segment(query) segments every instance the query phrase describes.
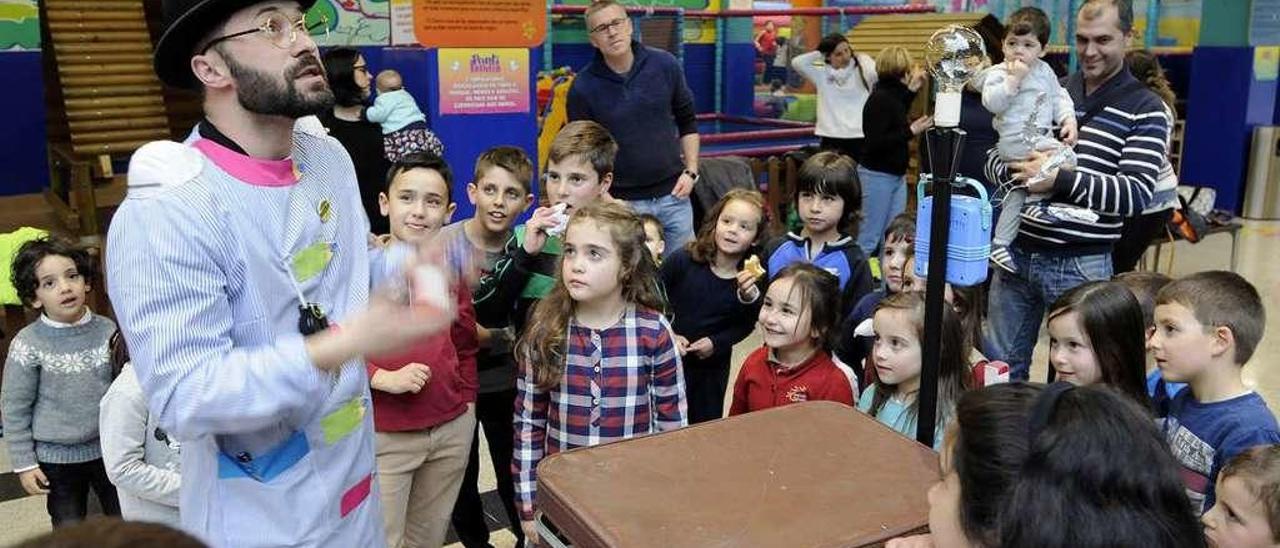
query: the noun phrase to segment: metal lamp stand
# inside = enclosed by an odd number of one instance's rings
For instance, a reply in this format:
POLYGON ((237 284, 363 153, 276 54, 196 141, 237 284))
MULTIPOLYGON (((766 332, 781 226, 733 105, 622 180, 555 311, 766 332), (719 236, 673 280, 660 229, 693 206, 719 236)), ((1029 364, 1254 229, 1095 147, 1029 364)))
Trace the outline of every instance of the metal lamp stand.
POLYGON ((922 444, 933 448, 937 410, 938 371, 941 355, 941 327, 945 293, 947 262, 950 226, 952 186, 955 182, 955 174, 966 132, 956 127, 934 127, 926 133, 930 163, 932 168, 932 204, 926 291, 921 383, 918 395, 918 410, 916 439, 922 444))

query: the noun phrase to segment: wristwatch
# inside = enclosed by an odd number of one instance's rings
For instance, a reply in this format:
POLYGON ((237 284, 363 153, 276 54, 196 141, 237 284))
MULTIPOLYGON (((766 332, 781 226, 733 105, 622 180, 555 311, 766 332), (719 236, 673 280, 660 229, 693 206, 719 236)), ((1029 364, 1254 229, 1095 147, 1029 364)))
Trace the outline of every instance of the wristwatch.
POLYGON ((697 172, 687 169, 683 169, 682 173, 689 176, 693 182, 697 182, 700 176, 697 172))

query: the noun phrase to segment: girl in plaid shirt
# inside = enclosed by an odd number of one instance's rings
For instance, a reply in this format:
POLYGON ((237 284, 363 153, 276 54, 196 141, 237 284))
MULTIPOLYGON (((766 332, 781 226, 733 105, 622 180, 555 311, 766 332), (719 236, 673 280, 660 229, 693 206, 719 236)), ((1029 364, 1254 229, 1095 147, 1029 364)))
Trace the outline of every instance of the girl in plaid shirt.
POLYGON ((633 212, 619 203, 597 203, 575 211, 564 236, 562 260, 554 288, 533 310, 531 323, 515 349, 519 367, 514 417, 516 432, 513 466, 522 527, 530 540, 538 538, 533 521, 537 466, 544 456, 566 450, 626 439, 653 432, 671 431, 687 425, 685 389, 680 361, 671 328, 660 312, 663 302, 657 291, 656 267, 645 246, 643 224, 633 212))

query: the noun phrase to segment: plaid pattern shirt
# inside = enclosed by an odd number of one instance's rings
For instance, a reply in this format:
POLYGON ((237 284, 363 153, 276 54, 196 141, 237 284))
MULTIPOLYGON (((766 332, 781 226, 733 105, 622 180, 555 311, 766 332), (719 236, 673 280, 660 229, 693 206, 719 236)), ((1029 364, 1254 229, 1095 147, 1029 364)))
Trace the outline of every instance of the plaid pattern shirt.
POLYGON ((672 332, 667 320, 655 311, 630 306, 617 324, 599 331, 579 325, 571 318, 566 343, 566 368, 559 385, 549 391, 536 388, 532 371, 525 359, 521 358, 514 415, 516 429, 513 468, 516 484, 516 497, 522 520, 533 520, 537 466, 544 456, 579 447, 586 447, 627 439, 648 433, 674 430, 687 425, 687 406, 683 375, 672 332))

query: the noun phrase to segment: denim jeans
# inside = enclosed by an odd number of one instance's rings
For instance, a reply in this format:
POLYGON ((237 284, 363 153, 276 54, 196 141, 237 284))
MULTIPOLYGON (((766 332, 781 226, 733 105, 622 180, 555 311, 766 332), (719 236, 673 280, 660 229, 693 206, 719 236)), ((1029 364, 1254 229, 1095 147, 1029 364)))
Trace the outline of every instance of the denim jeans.
POLYGON ((1049 254, 1023 251, 1017 244, 1008 248, 1019 273, 1014 275, 997 268, 991 284, 986 338, 988 347, 984 350, 989 358, 1004 361, 1010 364, 1012 380, 1028 380, 1032 355, 1038 339, 1040 326, 1048 308, 1064 293, 1085 282, 1110 279, 1112 272, 1112 259, 1109 253, 1089 255, 1049 254))
POLYGON ((664 258, 694 239, 693 215, 691 203, 689 197, 679 198, 669 194, 660 197, 637 200, 627 200, 627 204, 638 214, 648 213, 658 218, 664 227, 663 237, 665 244, 664 258))
POLYGON ((858 231, 857 242, 866 257, 874 257, 883 236, 883 232, 893 218, 904 211, 906 204, 906 183, 905 176, 895 175, 874 171, 858 166, 857 170, 862 190, 862 209, 863 217, 858 231))

